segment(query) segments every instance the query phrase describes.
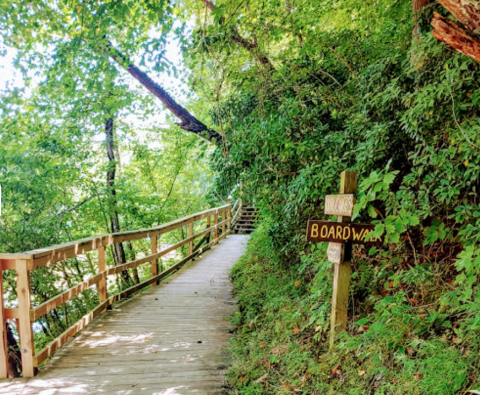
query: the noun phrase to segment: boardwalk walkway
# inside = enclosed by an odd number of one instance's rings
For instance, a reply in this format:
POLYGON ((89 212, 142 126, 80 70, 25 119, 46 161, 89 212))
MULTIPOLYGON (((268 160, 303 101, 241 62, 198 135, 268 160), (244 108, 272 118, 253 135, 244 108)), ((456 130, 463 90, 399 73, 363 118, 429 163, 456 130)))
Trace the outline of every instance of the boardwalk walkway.
POLYGON ((242 254, 248 241, 248 236, 230 235, 196 261, 191 263, 158 286, 151 288, 139 295, 118 305, 92 322, 81 335, 60 350, 35 378, 7 380, 0 381, 0 394, 19 395, 95 394, 148 395, 160 395, 221 394, 222 380, 227 367, 222 354, 222 348, 228 345, 231 327, 228 318, 236 309, 231 293, 231 286, 228 276, 229 270, 242 254))

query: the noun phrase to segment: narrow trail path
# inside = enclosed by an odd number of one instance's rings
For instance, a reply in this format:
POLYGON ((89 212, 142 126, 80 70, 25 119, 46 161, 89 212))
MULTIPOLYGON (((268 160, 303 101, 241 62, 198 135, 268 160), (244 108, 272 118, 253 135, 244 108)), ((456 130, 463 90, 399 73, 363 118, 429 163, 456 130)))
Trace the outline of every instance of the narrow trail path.
POLYGON ((232 297, 229 271, 243 253, 249 236, 231 235, 196 260, 192 262, 159 285, 151 288, 137 296, 120 304, 93 321, 82 334, 60 350, 35 378, 7 380, 0 381, 0 394, 19 395, 38 395, 77 394, 160 395, 221 394, 222 381, 227 368, 222 351, 232 336, 228 317, 236 311, 235 301, 232 297))

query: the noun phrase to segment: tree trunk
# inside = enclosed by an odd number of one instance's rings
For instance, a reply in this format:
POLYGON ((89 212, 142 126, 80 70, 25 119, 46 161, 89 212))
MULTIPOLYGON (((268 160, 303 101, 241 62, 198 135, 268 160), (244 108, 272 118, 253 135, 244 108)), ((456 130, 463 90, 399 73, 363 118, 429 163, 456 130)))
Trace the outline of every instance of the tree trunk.
POLYGON ((431 23, 434 28, 433 35, 438 40, 443 42, 469 57, 480 62, 480 39, 476 36, 464 29, 458 24, 441 16, 440 14, 434 12, 434 18, 431 23))
POLYGON ((8 353, 8 364, 7 368, 8 372, 8 378, 15 378, 20 377, 20 372, 22 371, 21 356, 20 349, 16 340, 10 325, 7 321, 6 326, 7 341, 8 353))
MULTIPOLYGON (((115 156, 115 145, 113 129, 113 118, 108 118, 105 125, 106 143, 108 161, 107 182, 107 187, 109 188, 111 196, 110 224, 112 233, 121 232, 120 223, 117 208, 117 200, 115 184, 115 179, 117 162, 115 156)), ((114 248, 117 264, 122 264, 126 263, 126 257, 124 248, 122 243, 115 243, 114 248)), ((127 269, 122 274, 124 285, 128 287, 131 283, 131 279, 127 269)))
POLYGON ((458 21, 464 25, 466 29, 475 32, 480 33, 480 2, 477 1, 475 2, 471 0, 438 0, 438 2, 452 14, 458 21), (476 6, 473 5, 476 3, 476 6))
POLYGON ((415 23, 414 30, 413 28, 412 36, 413 40, 417 40, 420 36, 420 25, 418 21, 419 19, 419 12, 425 8, 432 0, 412 0, 412 4, 413 20, 415 23))

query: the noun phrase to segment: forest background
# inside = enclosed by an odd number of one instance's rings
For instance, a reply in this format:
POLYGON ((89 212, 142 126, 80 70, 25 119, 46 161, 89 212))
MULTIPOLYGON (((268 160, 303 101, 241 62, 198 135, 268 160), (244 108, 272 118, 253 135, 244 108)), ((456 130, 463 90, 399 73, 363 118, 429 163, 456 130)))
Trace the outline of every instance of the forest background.
MULTIPOLYGON (((480 67, 475 53, 480 7, 476 1, 320 1, 312 0, 226 1, 190 0, 178 1, 37 1, 0 4, 0 24, 4 49, 15 49, 15 67, 23 76, 24 86, 3 91, 0 116, 0 182, 4 190, 0 250, 17 252, 104 232, 152 226, 239 195, 238 184, 243 184, 243 200, 261 209, 262 219, 243 260, 234 268, 233 277, 241 312, 233 319, 239 334, 232 342, 232 367, 224 385, 234 394, 293 393, 316 394, 456 394, 478 389, 480 312, 478 278, 480 272, 479 147, 480 67), (323 217, 323 196, 338 193, 339 173, 344 170, 358 171, 360 185, 354 221, 375 222, 377 235, 385 235, 384 247, 354 250, 349 325, 332 350, 328 350, 332 265, 326 261, 325 246, 304 243, 306 219, 323 217), (181 46, 190 94, 182 99, 189 112, 152 81, 162 72, 176 72, 165 55, 165 44, 172 36, 181 46), (140 130, 129 114, 142 119, 158 111, 157 98, 182 122, 169 118, 169 128, 152 125, 140 130), (466 50, 448 34, 466 34, 472 49, 466 50), (152 94, 126 80, 128 73, 152 94), (458 13, 452 3, 468 14, 458 13)), ((63 285, 80 281, 92 269, 88 259, 65 261, 61 269, 33 279, 37 304, 58 293, 63 285)), ((95 295, 84 295, 82 300, 39 323, 39 347, 81 313, 95 295)), ((142 244, 118 246, 111 251, 110 265, 142 252, 142 244)), ((111 287, 121 287, 143 273, 132 273, 111 287)))

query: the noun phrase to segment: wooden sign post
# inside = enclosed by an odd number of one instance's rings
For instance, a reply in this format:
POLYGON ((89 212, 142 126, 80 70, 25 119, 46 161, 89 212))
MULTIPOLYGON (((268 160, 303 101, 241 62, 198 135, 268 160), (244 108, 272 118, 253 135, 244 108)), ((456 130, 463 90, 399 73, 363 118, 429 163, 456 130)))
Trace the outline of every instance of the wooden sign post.
POLYGON ((365 224, 350 224, 355 202, 355 193, 357 189, 357 173, 345 171, 341 173, 340 195, 327 195, 325 201, 325 214, 338 215, 337 222, 309 220, 307 228, 307 241, 318 242, 329 242, 327 253, 328 260, 335 264, 333 288, 331 322, 330 347, 333 346, 336 331, 346 329, 347 324, 348 298, 351 270, 350 262, 352 253, 352 243, 373 245, 382 243, 382 239, 366 237, 374 230, 375 225, 365 224))
MULTIPOLYGON (((328 245, 332 253, 334 253, 335 262, 333 289, 331 322, 330 347, 332 347, 335 339, 335 332, 339 323, 341 330, 346 329, 347 322, 348 300, 348 295, 351 273, 351 263, 350 265, 352 247, 352 243, 340 243, 332 242, 328 245)), ((357 190, 357 172, 341 172, 340 195, 349 194, 355 194, 357 190)), ((351 222, 351 216, 353 213, 353 203, 350 212, 346 213, 351 215, 345 215, 344 211, 338 217, 338 222, 343 223, 347 223, 351 222)))
POLYGON ((357 172, 341 172, 341 174, 340 195, 327 195, 325 199, 325 214, 338 215, 337 222, 309 220, 307 228, 307 241, 318 242, 330 242, 327 251, 328 260, 335 264, 332 301, 331 327, 330 338, 330 348, 334 345, 335 331, 347 329, 348 297, 351 273, 352 243, 372 245, 380 244, 383 242, 382 238, 374 238, 368 237, 373 230, 375 226, 370 224, 350 224, 355 202, 355 194, 357 190, 357 172))

